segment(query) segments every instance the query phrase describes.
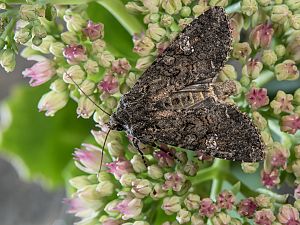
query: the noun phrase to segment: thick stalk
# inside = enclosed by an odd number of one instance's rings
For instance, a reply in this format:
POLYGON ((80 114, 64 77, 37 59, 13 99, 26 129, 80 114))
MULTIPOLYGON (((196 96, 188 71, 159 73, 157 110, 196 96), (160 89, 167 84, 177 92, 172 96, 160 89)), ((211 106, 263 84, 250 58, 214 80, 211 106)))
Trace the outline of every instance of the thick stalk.
POLYGON ((268 70, 264 70, 257 79, 254 80, 255 84, 256 82, 257 87, 262 87, 269 82, 274 79, 275 75, 273 71, 268 70))
POLYGON ((229 13, 239 12, 241 7, 240 2, 240 1, 237 2, 225 8, 226 13, 231 14, 229 13))
POLYGON ((223 180, 225 177, 223 176, 223 172, 226 172, 228 169, 230 162, 231 161, 219 159, 215 159, 212 167, 217 169, 217 174, 213 179, 211 188, 210 197, 212 200, 216 200, 217 195, 221 192, 223 184, 223 180))

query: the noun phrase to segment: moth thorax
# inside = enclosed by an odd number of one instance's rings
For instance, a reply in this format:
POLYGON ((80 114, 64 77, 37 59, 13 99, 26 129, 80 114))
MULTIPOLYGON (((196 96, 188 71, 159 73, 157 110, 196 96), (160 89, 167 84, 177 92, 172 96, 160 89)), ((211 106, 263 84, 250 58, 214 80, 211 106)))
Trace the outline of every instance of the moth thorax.
POLYGON ((124 130, 122 123, 121 124, 117 118, 115 113, 113 113, 110 117, 109 123, 108 124, 109 128, 113 130, 117 130, 119 131, 124 130))

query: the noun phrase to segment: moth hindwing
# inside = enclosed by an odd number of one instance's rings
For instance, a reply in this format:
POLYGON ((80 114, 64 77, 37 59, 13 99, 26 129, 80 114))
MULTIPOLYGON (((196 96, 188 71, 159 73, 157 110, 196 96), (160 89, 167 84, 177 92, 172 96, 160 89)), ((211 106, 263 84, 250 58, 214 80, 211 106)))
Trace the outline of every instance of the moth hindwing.
POLYGON ((263 151, 264 147, 259 133, 247 115, 242 113, 235 107, 224 102, 224 96, 231 94, 232 83, 215 83, 216 76, 223 66, 231 49, 231 32, 228 17, 221 7, 212 7, 190 23, 178 36, 162 54, 158 56, 152 64, 143 74, 129 92, 122 96, 116 112, 111 116, 110 124, 111 129, 124 130, 142 143, 151 145, 166 144, 180 147, 195 151, 200 150, 211 156, 225 159, 249 162, 255 162, 263 159, 263 151))

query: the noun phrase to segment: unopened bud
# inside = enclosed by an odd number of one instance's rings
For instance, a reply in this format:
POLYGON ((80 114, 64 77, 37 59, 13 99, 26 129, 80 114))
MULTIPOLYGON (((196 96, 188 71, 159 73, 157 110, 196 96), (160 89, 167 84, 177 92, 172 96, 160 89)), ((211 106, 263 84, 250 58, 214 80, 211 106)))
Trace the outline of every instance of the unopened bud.
POLYGON ((275 64, 277 60, 277 56, 274 50, 264 50, 262 56, 262 60, 263 64, 268 65, 266 66, 271 66, 275 64))
POLYGON ((89 99, 90 97, 94 102, 95 100, 94 96, 91 96, 88 98, 85 96, 81 96, 78 102, 77 112, 78 118, 79 116, 86 119, 90 117, 91 117, 94 112, 96 108, 95 104, 89 99))
POLYGON ((61 42, 54 42, 52 43, 51 44, 49 50, 54 56, 58 57, 62 57, 63 55, 63 50, 65 47, 65 45, 61 42))
POLYGON ((274 5, 271 12, 271 18, 272 22, 280 24, 284 24, 287 20, 289 17, 290 12, 288 6, 283 4, 281 5, 274 5))
POLYGON ((65 72, 63 76, 63 80, 67 83, 74 84, 74 82, 80 85, 85 77, 85 73, 79 65, 75 65, 73 66, 72 66, 65 72))
POLYGON ((299 30, 300 28, 300 14, 294 14, 296 15, 291 15, 289 18, 289 22, 292 28, 297 29, 295 30, 299 30))
POLYGON ((78 43, 78 39, 76 34, 73 32, 68 31, 66 32, 61 33, 61 38, 64 43, 69 45, 73 44, 77 44, 78 43))
POLYGON ((181 0, 162 0, 162 7, 168 14, 173 15, 171 14, 176 14, 180 11, 182 7, 182 3, 181 0))
POLYGON ((14 70, 16 63, 15 58, 15 54, 13 50, 11 49, 4 49, 0 54, 0 62, 1 66, 5 69, 6 72, 12 72, 14 70))
POLYGON ((275 52, 278 58, 280 58, 284 56, 286 52, 286 49, 284 45, 277 45, 274 50, 275 50, 275 52))
POLYGON ((277 80, 281 81, 282 80, 294 80, 298 79, 299 75, 299 72, 297 68, 296 63, 292 60, 286 60, 281 63, 280 63, 275 66, 275 73, 277 80))
POLYGON ((38 104, 39 111, 46 111, 45 115, 48 116, 54 116, 54 115, 57 111, 61 109, 67 104, 69 97, 67 92, 57 92, 51 91, 43 95, 38 104))
POLYGON ((67 86, 65 82, 61 79, 59 79, 55 80, 55 81, 51 83, 50 88, 52 90, 56 92, 62 92, 66 90, 67 88, 67 86))
POLYGON ((248 16, 250 16, 254 14, 258 9, 258 6, 256 0, 242 0, 241 5, 241 9, 242 13, 248 16))

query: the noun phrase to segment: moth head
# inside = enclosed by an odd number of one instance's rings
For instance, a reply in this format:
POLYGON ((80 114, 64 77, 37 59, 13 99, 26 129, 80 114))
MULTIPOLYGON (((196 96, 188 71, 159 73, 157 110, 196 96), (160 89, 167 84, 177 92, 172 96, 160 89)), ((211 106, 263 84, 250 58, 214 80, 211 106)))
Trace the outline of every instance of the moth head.
POLYGON ((110 117, 109 123, 108 125, 110 129, 115 130, 121 131, 124 130, 122 123, 120 122, 119 121, 115 113, 113 113, 110 117))

